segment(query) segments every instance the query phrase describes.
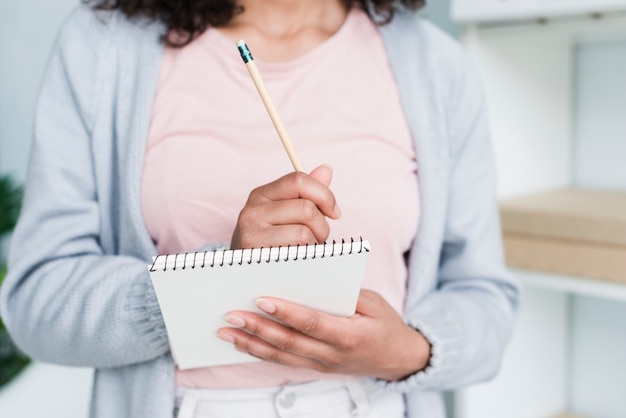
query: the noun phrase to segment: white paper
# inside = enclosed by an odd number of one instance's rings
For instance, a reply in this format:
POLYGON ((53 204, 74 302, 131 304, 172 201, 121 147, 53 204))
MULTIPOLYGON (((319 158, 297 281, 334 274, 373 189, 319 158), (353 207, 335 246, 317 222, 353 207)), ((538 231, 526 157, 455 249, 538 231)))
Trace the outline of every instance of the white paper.
POLYGON ((221 251, 193 254, 167 256, 167 265, 163 256, 157 259, 150 273, 164 318, 173 356, 180 369, 185 369, 257 361, 253 357, 235 350, 233 345, 220 340, 216 334, 218 329, 229 325, 223 318, 231 310, 246 310, 260 313, 254 304, 255 299, 265 296, 279 297, 320 311, 339 316, 350 316, 354 314, 364 272, 369 243, 363 242, 337 244, 331 257, 333 243, 323 246, 296 247, 268 250, 221 251))

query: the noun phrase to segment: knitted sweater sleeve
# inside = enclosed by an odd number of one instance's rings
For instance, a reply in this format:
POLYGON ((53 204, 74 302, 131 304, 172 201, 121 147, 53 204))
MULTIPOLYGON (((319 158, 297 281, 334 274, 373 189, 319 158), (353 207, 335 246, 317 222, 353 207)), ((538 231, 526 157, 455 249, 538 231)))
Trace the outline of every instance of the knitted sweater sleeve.
POLYGON ((432 58, 431 74, 439 98, 433 106, 433 112, 440 112, 447 140, 446 161, 447 172, 438 174, 447 181, 439 185, 446 196, 445 212, 436 275, 436 286, 422 298, 408 306, 405 313, 406 322, 422 333, 431 342, 432 354, 429 365, 423 370, 399 382, 382 382, 387 386, 401 391, 455 389, 492 378, 497 372, 512 331, 519 295, 519 285, 506 268, 504 261, 496 193, 496 168, 490 140, 485 99, 481 81, 459 45, 427 25, 421 33, 430 48, 426 49, 432 58))
POLYGON ((2 317, 15 343, 36 360, 67 365, 98 367, 114 367, 146 361, 167 353, 169 346, 161 313, 147 272, 146 261, 131 256, 105 255, 100 242, 101 214, 99 205, 90 128, 95 115, 103 53, 110 45, 111 32, 107 16, 98 16, 87 6, 80 6, 70 17, 60 32, 45 75, 37 104, 33 143, 22 213, 13 237, 9 257, 9 273, 2 287, 1 300, 2 317))

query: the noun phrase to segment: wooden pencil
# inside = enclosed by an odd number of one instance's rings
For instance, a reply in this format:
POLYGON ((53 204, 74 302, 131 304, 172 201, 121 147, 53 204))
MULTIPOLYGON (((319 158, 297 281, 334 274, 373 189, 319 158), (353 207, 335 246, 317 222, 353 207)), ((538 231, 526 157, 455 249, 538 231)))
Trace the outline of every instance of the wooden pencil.
POLYGON ((250 51, 245 41, 241 39, 236 44, 243 60, 262 100, 285 149, 295 170, 301 172, 305 172, 304 168, 298 155, 291 141, 269 94, 250 51))

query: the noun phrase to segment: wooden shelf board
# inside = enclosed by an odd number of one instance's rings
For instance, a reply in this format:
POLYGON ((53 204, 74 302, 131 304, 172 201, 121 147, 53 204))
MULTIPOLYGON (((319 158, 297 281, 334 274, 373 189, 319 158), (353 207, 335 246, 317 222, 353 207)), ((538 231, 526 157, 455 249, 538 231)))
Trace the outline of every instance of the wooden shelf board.
MULTIPOLYGON (((616 282, 626 286, 626 192, 570 188, 564 188, 504 200, 500 203, 503 234, 507 263, 514 268, 554 273, 554 277, 585 277, 607 282, 606 285, 591 286, 602 295, 605 288, 610 289, 616 282)), ((573 289, 581 288, 575 281, 573 289)))
POLYGON ((585 245, 595 244, 605 246, 617 246, 623 249, 626 245, 626 192, 573 188, 563 188, 519 197, 502 200, 500 205, 501 209, 502 227, 505 234, 523 235, 540 239, 550 239, 570 241, 572 244, 585 245))

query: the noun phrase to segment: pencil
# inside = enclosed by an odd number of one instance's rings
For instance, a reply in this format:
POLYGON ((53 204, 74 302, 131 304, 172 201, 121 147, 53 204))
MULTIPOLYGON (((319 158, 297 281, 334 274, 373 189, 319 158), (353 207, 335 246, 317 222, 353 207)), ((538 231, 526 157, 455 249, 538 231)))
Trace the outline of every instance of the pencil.
POLYGON ((244 62, 263 102, 293 166, 296 171, 305 172, 304 168, 299 158, 275 107, 273 103, 248 47, 244 40, 240 39, 236 44, 244 62))

